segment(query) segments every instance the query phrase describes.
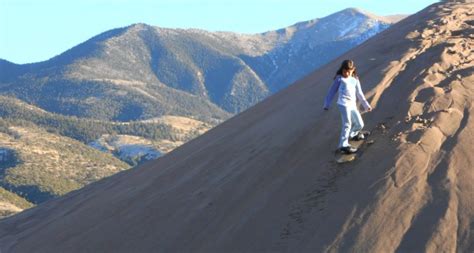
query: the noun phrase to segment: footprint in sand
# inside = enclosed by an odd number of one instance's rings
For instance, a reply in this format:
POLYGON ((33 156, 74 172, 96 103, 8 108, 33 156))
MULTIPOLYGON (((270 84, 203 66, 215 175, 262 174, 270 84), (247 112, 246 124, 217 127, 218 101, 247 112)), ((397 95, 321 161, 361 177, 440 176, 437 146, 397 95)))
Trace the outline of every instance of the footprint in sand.
POLYGON ((420 143, 421 138, 423 134, 423 131, 421 130, 416 130, 414 131, 408 132, 405 137, 405 142, 409 143, 418 144, 420 143))
POLYGON ((453 102, 453 99, 450 93, 435 97, 432 101, 429 106, 428 113, 432 113, 441 111, 445 111, 449 109, 451 106, 453 102))
POLYGON ((468 37, 473 38, 474 36, 474 28, 466 28, 468 29, 463 29, 451 31, 451 36, 454 37, 468 37))
MULTIPOLYGON (((445 92, 442 88, 436 87, 427 87, 415 92, 416 95, 414 101, 415 102, 425 103, 431 101, 434 97, 443 95, 445 92)), ((436 82, 438 80, 437 76, 436 78, 436 82)))
POLYGON ((440 73, 434 73, 426 76, 423 80, 426 83, 428 83, 432 85, 436 85, 438 83, 443 79, 446 77, 440 73))
POLYGON ((414 40, 419 38, 421 35, 421 33, 417 30, 414 31, 409 33, 406 37, 406 39, 414 40))
POLYGON ((421 37, 421 38, 425 39, 430 38, 432 38, 435 32, 435 30, 431 29, 426 29, 422 32, 421 37))
POLYGON ((469 25, 470 26, 474 27, 474 20, 467 20, 466 22, 465 20, 465 24, 469 25))

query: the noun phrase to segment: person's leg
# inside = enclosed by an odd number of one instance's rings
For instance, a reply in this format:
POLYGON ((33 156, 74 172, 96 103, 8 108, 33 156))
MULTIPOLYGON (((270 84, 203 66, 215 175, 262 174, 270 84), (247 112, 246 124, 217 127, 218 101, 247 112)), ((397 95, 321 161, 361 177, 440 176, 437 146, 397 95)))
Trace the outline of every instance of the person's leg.
POLYGON ((351 146, 349 144, 349 138, 351 127, 351 119, 350 108, 340 105, 338 105, 341 114, 342 126, 339 143, 339 148, 351 146))
POLYGON ((351 126, 350 135, 349 133, 350 138, 354 137, 363 129, 364 125, 363 119, 362 118, 357 108, 351 108, 350 112, 352 125, 351 126))

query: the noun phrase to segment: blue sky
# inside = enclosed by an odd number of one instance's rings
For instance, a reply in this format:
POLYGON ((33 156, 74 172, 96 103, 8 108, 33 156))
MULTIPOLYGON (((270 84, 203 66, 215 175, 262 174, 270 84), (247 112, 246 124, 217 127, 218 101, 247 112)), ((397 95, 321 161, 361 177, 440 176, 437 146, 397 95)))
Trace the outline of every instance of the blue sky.
POLYGON ((21 64, 46 60, 98 34, 110 29, 126 26, 135 23, 144 23, 156 26, 174 28, 199 28, 212 31, 231 31, 243 33, 258 33, 285 27, 298 22, 326 16, 330 14, 349 7, 355 7, 367 10, 377 15, 408 14, 414 13, 437 1, 433 0, 401 0, 395 1, 369 0, 216 0, 36 0, 0 0, 0 58, 21 64))

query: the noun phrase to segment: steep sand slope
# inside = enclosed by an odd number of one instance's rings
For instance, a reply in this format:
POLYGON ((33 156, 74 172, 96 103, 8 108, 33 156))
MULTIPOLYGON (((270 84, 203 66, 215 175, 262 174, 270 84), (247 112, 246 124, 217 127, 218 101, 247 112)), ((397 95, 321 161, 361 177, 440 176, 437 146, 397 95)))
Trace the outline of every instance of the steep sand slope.
POLYGON ((37 252, 106 251, 213 252, 347 252, 472 252, 474 248, 474 144, 473 98, 474 94, 474 61, 473 57, 474 3, 470 1, 435 4, 401 22, 288 88, 161 158, 138 169, 126 171, 2 221, 0 225, 0 245, 2 251, 37 252), (365 151, 359 161, 341 166, 334 163, 333 154, 339 132, 339 115, 334 105, 329 112, 322 111, 322 102, 336 69, 345 57, 356 60, 364 91, 375 110, 364 116, 367 128, 373 130, 376 142, 365 151))

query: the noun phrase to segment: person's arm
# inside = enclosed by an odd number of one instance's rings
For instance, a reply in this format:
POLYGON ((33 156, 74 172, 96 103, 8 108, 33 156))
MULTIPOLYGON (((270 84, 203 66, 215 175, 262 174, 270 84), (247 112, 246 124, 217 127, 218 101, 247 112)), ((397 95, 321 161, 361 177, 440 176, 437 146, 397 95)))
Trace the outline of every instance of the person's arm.
POLYGON ((361 102, 365 110, 371 111, 373 109, 367 101, 365 97, 361 88, 360 82, 361 81, 357 80, 356 89, 356 93, 357 97, 361 102))
POLYGON ((333 98, 337 92, 339 88, 340 84, 340 78, 336 78, 333 83, 325 99, 324 104, 324 109, 327 110, 328 110, 330 105, 333 98))

